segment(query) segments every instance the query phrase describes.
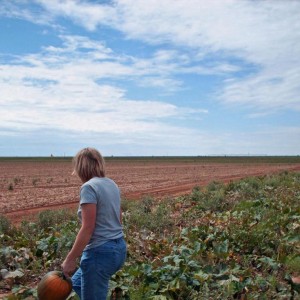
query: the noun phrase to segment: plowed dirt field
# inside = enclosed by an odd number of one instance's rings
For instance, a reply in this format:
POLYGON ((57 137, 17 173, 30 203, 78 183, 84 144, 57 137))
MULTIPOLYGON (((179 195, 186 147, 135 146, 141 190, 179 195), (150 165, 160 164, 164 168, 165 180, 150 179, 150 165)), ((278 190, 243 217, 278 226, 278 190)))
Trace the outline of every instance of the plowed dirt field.
MULTIPOLYGON (((123 199, 139 199, 147 194, 158 198, 166 196, 176 196, 188 193, 197 185, 203 186, 214 180, 218 181, 227 182, 250 176, 257 176, 284 171, 300 171, 300 163, 272 162, 256 162, 256 160, 238 159, 233 162, 229 160, 219 161, 211 159, 187 158, 160 159, 152 158, 139 159, 131 158, 124 158, 120 159, 108 159, 106 162, 107 176, 115 180, 121 190, 123 199)), ((0 160, 0 213, 4 214, 13 221, 18 221, 22 218, 45 209, 51 209, 67 207, 77 207, 79 198, 78 198, 81 182, 76 176, 72 176, 72 165, 70 159, 52 159, 18 159, 0 160)))

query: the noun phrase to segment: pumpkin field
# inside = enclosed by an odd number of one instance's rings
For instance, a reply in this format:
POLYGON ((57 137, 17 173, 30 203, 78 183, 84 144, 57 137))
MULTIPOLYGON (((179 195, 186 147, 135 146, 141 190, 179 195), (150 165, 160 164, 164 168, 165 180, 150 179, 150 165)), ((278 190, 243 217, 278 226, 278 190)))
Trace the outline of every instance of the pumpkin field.
MULTIPOLYGON (((290 158, 206 158, 197 157, 193 158, 110 158, 106 160, 108 175, 118 183, 122 192, 123 225, 128 247, 128 256, 125 265, 112 279, 110 285, 109 299, 153 300, 216 299, 300 299, 300 162, 298 157, 290 158)), ((4 159, 0 161, 1 176, 0 219, 0 260, 1 264, 0 299, 37 299, 37 287, 43 276, 50 271, 59 270, 64 257, 71 247, 79 228, 75 210, 78 204, 79 180, 72 175, 71 159, 56 159, 52 161, 49 159, 31 160, 4 159)), ((79 299, 72 292, 69 299, 79 299)))

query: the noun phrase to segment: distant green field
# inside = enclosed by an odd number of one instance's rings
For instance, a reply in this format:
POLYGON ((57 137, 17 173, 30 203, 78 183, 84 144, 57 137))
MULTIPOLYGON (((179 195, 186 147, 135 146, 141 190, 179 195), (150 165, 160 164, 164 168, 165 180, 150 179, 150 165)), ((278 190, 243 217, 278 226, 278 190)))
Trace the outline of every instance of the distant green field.
POLYGON ((177 161, 186 162, 209 163, 300 163, 300 156, 137 156, 135 157, 106 157, 105 159, 108 161, 118 160, 141 161, 164 161, 168 162, 177 161))
MULTIPOLYGON (((121 161, 134 162, 138 161, 157 162, 186 162, 209 163, 285 163, 289 164, 300 163, 300 155, 296 156, 113 156, 105 157, 105 161, 121 161)), ((9 162, 17 161, 40 162, 70 162, 72 159, 72 157, 0 157, 0 162, 8 161, 9 162)))
POLYGON ((70 162, 72 159, 72 157, 0 157, 0 162, 19 162, 23 161, 28 162, 70 162))

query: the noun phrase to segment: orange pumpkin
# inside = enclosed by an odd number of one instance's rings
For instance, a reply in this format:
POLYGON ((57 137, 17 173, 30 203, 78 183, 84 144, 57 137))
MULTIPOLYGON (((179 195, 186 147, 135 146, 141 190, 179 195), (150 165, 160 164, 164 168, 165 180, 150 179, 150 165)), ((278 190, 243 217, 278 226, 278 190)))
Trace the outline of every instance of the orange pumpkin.
POLYGON ((65 277, 63 273, 58 271, 51 271, 45 275, 39 283, 38 286, 37 291, 39 300, 64 300, 68 297, 72 290, 72 283, 70 279, 65 277))

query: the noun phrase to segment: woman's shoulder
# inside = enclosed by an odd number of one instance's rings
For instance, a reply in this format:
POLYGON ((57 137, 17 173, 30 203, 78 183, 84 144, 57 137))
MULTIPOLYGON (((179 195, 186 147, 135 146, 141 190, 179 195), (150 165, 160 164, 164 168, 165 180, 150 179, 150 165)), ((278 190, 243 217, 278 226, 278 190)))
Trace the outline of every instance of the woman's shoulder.
POLYGON ((84 185, 92 185, 90 186, 101 184, 99 185, 107 184, 116 185, 117 187, 117 185, 114 180, 108 177, 94 177, 92 178, 88 181, 83 184, 84 185))

